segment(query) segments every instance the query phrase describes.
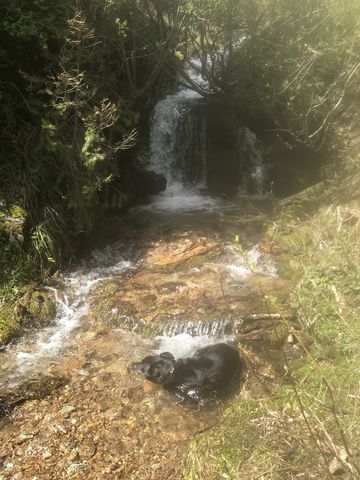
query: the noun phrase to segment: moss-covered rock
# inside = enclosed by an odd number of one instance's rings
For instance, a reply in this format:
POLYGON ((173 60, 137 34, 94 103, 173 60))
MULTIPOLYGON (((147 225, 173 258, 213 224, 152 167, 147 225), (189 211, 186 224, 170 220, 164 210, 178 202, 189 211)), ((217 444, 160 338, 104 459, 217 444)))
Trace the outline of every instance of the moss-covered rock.
POLYGON ((56 303, 53 295, 51 291, 33 286, 27 287, 23 295, 16 299, 13 298, 7 301, 0 309, 0 345, 4 344, 21 334, 23 330, 28 328, 46 326, 50 324, 54 321, 56 314, 56 303))
POLYGON ((13 338, 17 336, 21 333, 20 320, 16 314, 16 306, 15 302, 10 302, 0 307, 0 346, 6 343, 13 338))
POLYGON ((52 292, 41 288, 28 289, 25 294, 17 301, 17 308, 21 313, 21 322, 24 327, 33 326, 45 326, 51 323, 54 319, 56 315, 56 304, 52 292))

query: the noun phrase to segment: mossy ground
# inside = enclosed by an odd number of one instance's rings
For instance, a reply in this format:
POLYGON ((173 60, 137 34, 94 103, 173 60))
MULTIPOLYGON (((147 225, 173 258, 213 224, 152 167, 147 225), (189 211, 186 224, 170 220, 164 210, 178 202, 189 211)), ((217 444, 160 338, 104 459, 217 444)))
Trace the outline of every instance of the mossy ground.
POLYGON ((283 203, 276 220, 268 233, 268 240, 277 249, 280 273, 295 285, 288 304, 297 312, 296 341, 303 353, 302 359, 288 359, 284 352, 284 382, 275 395, 254 400, 245 394, 239 395, 227 409, 219 426, 198 436, 193 442, 188 453, 188 468, 185 480, 212 480, 228 479, 237 480, 324 479, 329 478, 354 479, 360 477, 360 413, 359 409, 360 369, 360 351, 358 347, 360 338, 359 310, 360 300, 360 203, 353 193, 360 189, 360 177, 355 175, 340 183, 312 188, 283 203))
POLYGON ((30 254, 26 253, 23 248, 23 227, 26 214, 22 208, 16 205, 12 205, 0 208, 0 345, 19 335, 24 327, 33 321, 43 322, 54 317, 54 304, 47 301, 48 292, 34 293, 34 283, 40 281, 40 271, 30 254))

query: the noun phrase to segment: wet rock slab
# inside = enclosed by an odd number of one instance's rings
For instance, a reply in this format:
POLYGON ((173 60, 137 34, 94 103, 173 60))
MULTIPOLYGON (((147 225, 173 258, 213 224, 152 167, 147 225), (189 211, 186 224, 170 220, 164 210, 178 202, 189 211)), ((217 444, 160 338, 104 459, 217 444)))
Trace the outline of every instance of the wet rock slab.
MULTIPOLYGON (((264 294, 270 292, 278 297, 285 295, 284 282, 275 275, 264 270, 254 271, 242 254, 235 252, 237 264, 232 264, 234 254, 231 244, 217 242, 211 238, 186 234, 170 239, 168 243, 162 240, 151 245, 145 255, 145 260, 134 274, 125 280, 111 279, 97 285, 92 291, 90 306, 92 318, 113 326, 132 329, 147 334, 160 334, 176 324, 186 325, 190 322, 200 325, 217 321, 222 322, 230 317, 238 318, 239 322, 253 313, 265 310, 264 294)), ((268 254, 262 252, 258 254, 268 261, 268 254)))
POLYGON ((191 235, 184 233, 181 237, 171 241, 161 240, 151 245, 145 257, 145 262, 150 265, 161 266, 183 262, 188 259, 196 256, 211 252, 219 248, 218 243, 205 237, 201 237, 195 234, 191 235))

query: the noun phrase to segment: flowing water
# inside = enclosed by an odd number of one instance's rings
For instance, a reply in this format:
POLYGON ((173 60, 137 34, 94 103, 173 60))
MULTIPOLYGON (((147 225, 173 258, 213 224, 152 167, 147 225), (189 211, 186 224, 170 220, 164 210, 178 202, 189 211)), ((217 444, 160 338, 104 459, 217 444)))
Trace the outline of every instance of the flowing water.
MULTIPOLYGON (((185 88, 158 103, 154 113, 151 140, 151 167, 167 176, 168 189, 148 205, 131 209, 126 218, 127 228, 121 240, 94 252, 71 271, 63 274, 49 286, 58 307, 57 317, 51 326, 28 334, 0 353, 0 404, 4 413, 0 435, 0 478, 25 479, 110 478, 141 479, 178 478, 184 467, 183 459, 189 442, 194 436, 218 423, 225 403, 218 403, 206 408, 196 408, 178 403, 172 395, 128 368, 130 364, 153 352, 171 351, 177 358, 190 355, 200 347, 221 341, 234 342, 249 365, 248 379, 242 387, 255 396, 269 392, 276 383, 281 362, 280 345, 274 339, 273 331, 275 315, 269 316, 264 301, 264 294, 285 295, 284 282, 278 277, 274 261, 262 237, 271 217, 271 202, 267 197, 239 195, 231 200, 210 197, 206 192, 206 119, 191 119, 189 101, 197 96, 185 88), (195 157, 196 168, 189 170, 188 155, 195 157)), ((259 185, 262 181, 260 156, 252 151, 248 154, 256 158, 252 173, 259 185)), ((255 145, 254 137, 246 131, 248 145, 255 145)))

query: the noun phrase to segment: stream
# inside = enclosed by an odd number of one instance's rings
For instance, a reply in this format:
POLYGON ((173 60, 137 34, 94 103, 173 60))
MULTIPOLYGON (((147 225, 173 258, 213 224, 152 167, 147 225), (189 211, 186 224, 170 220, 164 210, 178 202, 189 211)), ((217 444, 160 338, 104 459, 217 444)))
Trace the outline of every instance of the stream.
MULTIPOLYGON (((219 423, 226 403, 247 394, 256 397, 271 394, 281 379, 283 345, 274 332, 278 314, 268 315, 263 295, 274 295, 281 300, 286 294, 286 285, 278 275, 271 249, 264 240, 264 233, 272 219, 272 200, 262 195, 263 185, 252 195, 239 193, 231 198, 210 196, 206 190, 206 121, 183 119, 188 113, 189 97, 197 99, 194 93, 184 89, 158 103, 153 116, 150 167, 167 176, 168 188, 147 205, 130 209, 125 218, 126 228, 121 239, 91 254, 70 271, 62 274, 48 286, 57 302, 57 317, 52 325, 30 332, 0 353, 0 397, 3 411, 0 434, 0 478, 18 480, 85 478, 104 479, 178 479, 185 469, 186 451, 192 438, 219 423), (235 343, 248 365, 246 382, 231 399, 202 408, 182 404, 170 393, 128 368, 131 364, 154 352, 171 351, 176 358, 192 355, 197 348, 222 341, 235 343), (186 174, 189 163, 182 147, 185 133, 197 159, 197 171, 186 174)), ((257 151, 248 174, 254 181, 263 182, 260 157, 257 151)), ((249 131, 247 143, 255 139, 249 131)))

